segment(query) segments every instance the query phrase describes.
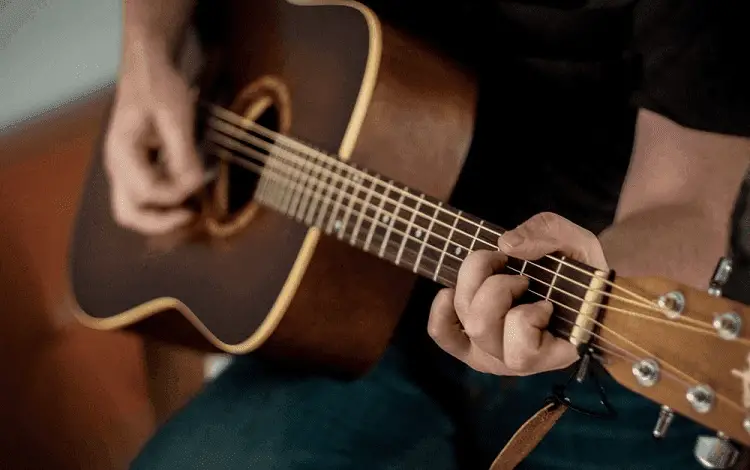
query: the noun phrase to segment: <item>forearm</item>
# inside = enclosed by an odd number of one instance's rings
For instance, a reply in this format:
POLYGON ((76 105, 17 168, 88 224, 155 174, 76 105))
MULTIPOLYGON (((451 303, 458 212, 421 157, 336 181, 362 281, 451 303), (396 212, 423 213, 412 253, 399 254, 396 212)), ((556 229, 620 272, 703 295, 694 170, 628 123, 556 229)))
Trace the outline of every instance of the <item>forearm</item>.
POLYGON ((168 57, 173 56, 181 41, 195 6, 196 0, 124 0, 124 52, 126 56, 140 54, 145 47, 150 51, 157 51, 163 53, 168 57))
POLYGON ((707 288, 709 281, 719 257, 725 255, 729 237, 731 208, 727 208, 719 214, 713 213, 694 205, 674 205, 657 207, 633 213, 618 221, 599 235, 609 265, 621 276, 656 276, 665 277, 701 289, 707 288))

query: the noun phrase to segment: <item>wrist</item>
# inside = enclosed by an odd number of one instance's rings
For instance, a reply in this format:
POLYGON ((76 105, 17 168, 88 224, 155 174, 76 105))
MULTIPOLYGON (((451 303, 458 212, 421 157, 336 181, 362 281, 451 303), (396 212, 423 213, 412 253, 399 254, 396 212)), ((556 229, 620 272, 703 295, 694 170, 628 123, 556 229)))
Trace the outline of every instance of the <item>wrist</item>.
POLYGON ((171 53, 173 49, 172 40, 163 32, 154 31, 143 28, 130 28, 125 35, 123 55, 124 59, 127 63, 138 64, 155 60, 167 62, 172 60, 171 53))

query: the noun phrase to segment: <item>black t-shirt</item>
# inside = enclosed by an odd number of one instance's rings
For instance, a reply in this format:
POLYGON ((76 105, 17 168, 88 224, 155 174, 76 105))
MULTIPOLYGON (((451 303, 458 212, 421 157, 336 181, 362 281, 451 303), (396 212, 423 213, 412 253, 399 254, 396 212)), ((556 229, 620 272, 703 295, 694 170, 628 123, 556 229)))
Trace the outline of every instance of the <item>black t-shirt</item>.
POLYGON ((367 0, 380 15, 432 41, 477 70, 480 77, 480 103, 475 142, 452 203, 504 226, 513 226, 537 211, 553 210, 597 232, 611 221, 632 148, 636 107, 652 109, 681 124, 703 130, 750 135, 750 73, 745 65, 745 48, 750 42, 750 35, 742 23, 750 10, 745 1, 703 0, 541 0, 497 1, 367 0))
MULTIPOLYGON (((509 0, 369 0, 364 2, 385 19, 429 41, 477 71, 480 84, 477 121, 473 145, 450 203, 508 229, 545 210, 558 213, 597 233, 612 222, 633 147, 637 108, 651 109, 685 126, 707 131, 750 136, 750 68, 746 62, 745 48, 750 44, 750 31, 743 23, 750 12, 750 4, 742 0, 509 0)), ((415 294, 414 309, 424 312, 436 289, 423 282, 415 294)))
MULTIPOLYGON (((750 33, 743 24, 750 10, 745 0, 537 0, 497 1, 373 0, 366 2, 384 17, 424 37, 475 69, 480 77, 479 109, 474 142, 451 204, 509 229, 539 211, 554 211, 597 233, 612 222, 633 147, 637 108, 648 108, 690 128, 750 137, 750 73, 745 60, 750 33)), ((450 380, 435 381, 434 377, 460 374, 460 369, 446 371, 443 363, 430 369, 429 355, 439 353, 424 332, 429 307, 438 287, 427 281, 419 283, 396 340, 400 347, 413 351, 415 373, 447 408, 462 414, 460 402, 469 391, 449 387, 450 380)), ((676 441, 660 447, 650 442, 650 428, 658 413, 658 406, 611 384, 610 393, 626 420, 617 422, 623 455, 598 456, 588 462, 615 464, 628 461, 627 454, 637 447, 645 453, 638 458, 656 468, 672 453, 683 452, 693 441, 676 441)), ((577 468, 575 448, 594 454, 601 439, 612 439, 612 423, 586 421, 571 415, 558 423, 541 448, 567 457, 556 464, 577 468)), ((505 423, 508 437, 537 409, 551 384, 566 377, 561 373, 516 380, 514 392, 509 392, 505 423)), ((684 420, 672 434, 684 436, 697 430, 684 420)))

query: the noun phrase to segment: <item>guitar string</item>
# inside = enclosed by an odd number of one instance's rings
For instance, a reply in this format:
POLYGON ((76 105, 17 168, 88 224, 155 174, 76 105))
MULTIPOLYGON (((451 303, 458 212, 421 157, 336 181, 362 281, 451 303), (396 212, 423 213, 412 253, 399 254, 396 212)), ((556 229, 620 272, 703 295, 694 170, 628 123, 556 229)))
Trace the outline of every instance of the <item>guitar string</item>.
MULTIPOLYGON (((222 134, 215 134, 222 140, 226 146, 245 153, 252 152, 260 161, 264 161, 267 157, 254 149, 240 144, 229 139, 222 134)), ((671 320, 656 318, 643 314, 621 309, 615 307, 611 307, 612 310, 619 310, 656 321, 661 321, 666 324, 682 327, 687 329, 698 330, 698 328, 687 325, 682 325, 671 320)), ((558 277, 585 288, 589 286, 543 266, 537 264, 527 260, 526 263, 539 268, 547 272, 555 274, 558 277)), ((713 335, 715 331, 711 325, 705 322, 682 315, 686 323, 691 323, 699 325, 705 328, 702 332, 713 335)), ((653 311, 652 307, 638 304, 633 301, 602 290, 597 291, 604 296, 619 300, 625 303, 635 304, 653 311)), ((466 248, 459 244, 434 232, 431 236, 447 243, 446 245, 452 244, 461 248, 466 248)), ((292 168, 297 174, 305 177, 306 183, 302 183, 302 188, 313 177, 296 168, 292 168)), ((350 200, 356 200, 362 204, 362 208, 366 212, 368 207, 364 206, 366 202, 352 194, 348 196, 350 200)), ((494 246, 478 238, 475 240, 494 249, 494 246)), ((394 214, 394 218, 400 219, 404 223, 409 222, 394 214)), ((446 255, 456 259, 460 259, 447 252, 446 255)), ((430 238, 429 232, 425 238, 430 238)), ((658 310, 658 313, 663 313, 663 310, 658 310)), ((371 204, 369 208, 373 208, 371 204)))
MULTIPOLYGON (((269 138, 284 142, 288 145, 300 148, 307 154, 321 161, 330 162, 341 168, 358 172, 361 176, 389 189, 393 189, 414 200, 420 200, 405 190, 386 183, 378 178, 373 177, 366 172, 348 165, 333 157, 282 134, 273 131, 225 108, 212 104, 207 104, 214 114, 218 116, 240 128, 247 130, 253 129, 269 138)), ((597 277, 612 288, 617 289, 631 296, 647 305, 658 307, 653 301, 631 290, 611 282, 607 279, 556 257, 548 254, 547 257, 593 277, 597 277)), ((501 237, 502 233, 480 225, 466 218, 461 218, 467 223, 501 237)), ((423 202, 439 211, 455 216, 456 215, 429 201, 423 202)), ((459 231, 464 234, 470 236, 467 232, 459 231)))
MULTIPOLYGON (((612 343, 608 344, 623 351, 622 353, 616 352, 608 348, 595 343, 591 343, 586 345, 589 348, 597 350, 625 361, 632 361, 637 362, 641 360, 637 356, 622 348, 612 343)), ((687 388, 689 388, 694 385, 693 383, 686 381, 667 371, 665 371, 659 376, 663 377, 667 377, 679 383, 687 388)), ((550 331, 562 335, 566 334, 563 330, 557 329, 550 331)), ((598 336, 597 334, 591 333, 592 337, 598 336)), ((596 359, 601 362, 601 359, 596 359)))
MULTIPOLYGON (((659 313, 664 314, 664 310, 649 304, 643 304, 617 295, 613 293, 607 292, 605 295, 609 297, 615 298, 629 304, 637 305, 659 313)), ((263 143, 259 144, 253 143, 254 136, 242 135, 245 140, 250 140, 250 144, 257 146, 269 151, 273 149, 273 145, 266 142, 255 139, 255 140, 263 143)), ((709 330, 711 329, 711 325, 705 322, 685 316, 682 316, 679 320, 689 323, 697 324, 705 327, 709 330)), ((338 180, 348 182, 344 177, 336 173, 332 173, 326 168, 324 169, 334 176, 338 180)), ((408 207, 404 207, 405 211, 415 212, 422 217, 430 220, 430 218, 424 214, 419 213, 415 210, 408 207)), ((297 170, 305 177, 307 183, 313 176, 301 170, 297 170)), ((527 263, 540 268, 549 272, 553 272, 551 270, 530 261, 527 261, 527 263)), ((477 239, 477 241, 495 249, 495 246, 481 239, 477 239)), ((562 275, 560 277, 583 286, 584 287, 589 287, 562 275)), ((362 186, 362 189, 367 190, 370 196, 373 194, 373 189, 362 186)), ((291 154, 294 156, 303 159, 303 165, 309 162, 303 158, 303 156, 291 154)), ((451 227, 438 219, 434 219, 434 221, 448 227, 451 227)), ((461 248, 466 248, 451 240, 447 241, 461 248)), ((355 194, 348 196, 351 198, 358 194, 360 190, 357 190, 355 194)), ((432 236, 445 239, 436 233, 432 236)), ((452 231, 458 232, 467 233, 456 229, 452 231)), ((282 148, 275 147, 281 150, 291 153, 282 148)), ((585 271, 581 271, 588 275, 592 275, 585 271)), ((475 236, 469 236, 472 238, 477 238, 476 234, 475 236)), ((384 196, 374 193, 380 197, 384 196)), ((233 132, 233 129, 228 132, 233 132)), ((592 276, 593 278, 597 276, 592 276)))
MULTIPOLYGON (((663 314, 664 310, 657 305, 652 301, 642 296, 608 280, 602 278, 576 266, 550 255, 544 255, 561 263, 593 277, 597 277, 603 280, 605 284, 622 291, 634 297, 642 302, 641 306, 663 314)), ((372 177, 364 171, 351 167, 313 148, 308 148, 308 153, 314 157, 325 162, 330 162, 348 169, 359 172, 375 183, 383 186, 390 191, 393 188, 415 200, 420 199, 406 191, 384 182, 377 178, 372 177)), ((275 133, 257 124, 229 111, 214 105, 216 112, 225 116, 225 120, 240 120, 241 124, 234 124, 240 127, 243 125, 256 128, 259 133, 264 133, 277 136, 280 139, 289 142, 304 149, 304 145, 281 134, 275 133)), ((711 325, 709 323, 683 316, 676 320, 686 322, 699 324, 710 329, 711 325)), ((455 216, 456 215, 428 201, 423 201, 433 207, 437 208, 436 212, 441 211, 455 216)), ((619 300, 639 306, 638 302, 620 297, 619 300)), ((476 223, 468 219, 457 216, 461 219, 468 222, 476 227, 480 227, 476 223)), ((435 222, 446 227, 451 227, 435 217, 435 222)), ((497 235, 502 235, 490 229, 482 226, 484 230, 497 235)), ((279 146, 272 143, 261 141, 265 145, 280 148, 279 146)), ((304 155, 296 154, 303 159, 303 166, 308 162, 304 155)), ((456 232, 472 237, 461 229, 455 229, 456 232)), ((372 192, 372 189, 367 188, 360 184, 365 191, 372 192)), ((425 214, 417 213, 421 217, 430 219, 425 214)), ((343 178, 335 173, 337 179, 343 178)), ((614 293, 608 293, 609 296, 614 296, 614 293)), ((288 153, 294 153, 289 150, 285 149, 288 153)), ((490 244, 482 240, 481 243, 490 244)), ((246 135, 242 137, 253 137, 246 135)), ((326 171, 331 172, 326 167, 326 171)))
MULTIPOLYGON (((630 360, 639 361, 640 359, 635 355, 609 341, 602 339, 601 336, 591 333, 589 329, 585 331, 589 331, 593 337, 597 337, 604 342, 617 348, 623 351, 624 354, 617 353, 596 343, 589 343, 587 347, 604 353, 612 357, 620 359, 626 362, 630 360)), ((687 388, 697 384, 697 381, 692 382, 686 381, 667 371, 661 371, 660 378, 666 378, 671 379, 687 388)), ((717 394, 716 399, 727 403, 727 405, 744 414, 744 409, 742 405, 734 401, 723 395, 717 394)), ((559 330, 553 330, 559 334, 565 335, 564 331, 559 330)), ((597 361, 602 362, 600 358, 593 356, 597 361)))
MULTIPOLYGON (((647 357, 654 357, 648 350, 638 345, 619 334, 612 329, 595 320, 591 319, 591 322, 598 325, 603 330, 609 331, 625 342, 645 353, 647 357)), ((528 288, 528 292, 535 295, 572 312, 577 314, 580 313, 573 308, 558 301, 528 288)), ((683 372, 678 368, 666 361, 661 360, 663 365, 672 369, 677 373, 687 378, 687 382, 682 382, 689 385, 691 382, 698 383, 698 380, 683 372)), ((626 352, 626 350, 612 341, 607 339, 587 328, 581 327, 582 330, 597 338, 601 341, 626 352)), ((244 160, 237 160, 248 166, 245 168, 255 171, 262 171, 264 169, 244 160)), ((717 398, 728 402, 740 410, 741 407, 722 395, 716 394, 717 398)), ((559 315, 554 317, 570 324, 576 323, 559 315)), ((538 281, 544 287, 554 287, 543 281, 530 276, 534 280, 538 281)), ((451 271, 455 274, 457 270, 450 266, 443 266, 443 269, 447 269, 451 271)), ((581 299, 565 291, 559 290, 564 294, 570 297, 581 299)), ((509 266, 508 269, 517 272, 521 272, 509 266)), ((416 251, 411 249, 406 250, 412 253, 416 253, 416 251)), ((445 281, 449 280, 443 276, 440 276, 445 281)), ((638 358, 635 354, 630 353, 634 357, 638 358)), ((386 243, 394 243, 391 240, 386 243)), ((385 237, 380 240, 384 241, 385 237)), ((435 261, 434 257, 431 261, 435 261)), ((401 235, 409 236, 404 234, 401 235)))
MULTIPOLYGON (((631 316, 688 330, 703 334, 710 335, 715 334, 714 330, 704 330, 690 325, 678 324, 674 324, 669 320, 651 316, 638 312, 611 306, 607 306, 598 302, 588 301, 581 297, 566 291, 553 283, 549 284, 539 279, 521 271, 514 269, 512 270, 539 282, 553 290, 564 293, 568 296, 586 303, 590 305, 608 309, 608 310, 627 314, 631 316)), ((331 202, 332 198, 322 197, 317 195, 310 189, 303 185, 301 191, 308 195, 306 196, 327 202, 331 202)), ((426 242, 409 234, 403 232, 395 228, 391 227, 391 231, 395 231, 397 234, 402 235, 404 240, 409 239, 422 243, 426 242)), ((387 226, 386 224, 369 216, 363 212, 361 218, 366 219, 374 225, 387 226)), ((457 261, 462 261, 461 259, 449 253, 445 253, 445 255, 457 261)), ((255 171, 262 172, 266 174, 261 167, 253 164, 255 171)), ((344 226, 344 231, 339 234, 342 239, 346 237, 346 226, 344 226)), ((232 158, 232 154, 226 153, 223 158, 232 158)), ((284 181, 283 177, 288 177, 288 175, 281 175, 282 184, 284 181)), ((440 272, 441 266, 437 266, 437 271, 440 272)), ((247 160, 237 159, 238 161, 247 162, 247 160)), ((251 149, 244 149, 249 151, 256 152, 251 149)), ((292 210, 290 206, 286 211, 292 210)), ((356 235, 352 232, 352 238, 356 235)), ((598 291, 604 295, 604 291, 598 291)), ((299 183, 291 183, 297 185, 299 183)))
MULTIPOLYGON (((592 323, 599 325, 602 329, 610 332, 635 348, 640 350, 648 356, 652 356, 649 351, 633 342, 616 332, 611 328, 606 326, 595 320, 591 320, 592 323)), ((663 360, 664 365, 670 367, 690 380, 697 381, 671 364, 663 360)), ((565 308, 574 312, 576 311, 563 304, 548 298, 548 300, 565 308)), ((555 287, 534 277, 531 278, 539 282, 544 286, 549 287, 554 289, 555 287)), ((557 288, 557 290, 570 297, 576 297, 561 289, 557 288)), ((419 240, 401 232, 401 235, 419 241, 419 240)), ((311 191, 307 188, 303 187, 303 190, 308 193, 311 191)), ((238 159, 238 161, 245 163, 249 163, 245 160, 238 159)), ((257 170, 262 171, 262 168, 255 166, 257 170)), ((375 221, 368 216, 364 216, 370 220, 375 221)), ((512 271, 520 272, 520 271, 510 268, 512 271)), ((379 220, 374 222, 382 224, 379 220)), ((533 292, 535 294, 541 296, 539 293, 533 292)), ((599 304, 597 305, 604 307, 603 305, 599 304)), ((648 317, 649 319, 653 319, 652 317, 648 317)), ((627 313, 634 313, 625 311, 627 313)), ((683 327, 685 325, 678 325, 683 327)))
MULTIPOLYGON (((690 325, 682 324, 675 324, 670 320, 654 317, 641 313, 612 306, 609 307, 609 309, 645 319, 670 325, 689 330, 711 335, 715 334, 714 329, 702 329, 690 325)), ((589 288, 587 286, 547 268, 538 265, 536 266, 548 272, 556 274, 558 277, 579 285, 585 288, 589 288)), ((307 193, 308 196, 316 199, 323 199, 323 200, 331 203, 332 199, 319 196, 313 191, 302 184, 303 192, 307 193)), ((244 147, 239 147, 234 141, 229 141, 229 144, 224 144, 244 152, 252 152, 258 155, 263 155, 256 151, 256 150, 244 147)), ((366 209, 363 203, 363 208, 365 211, 361 214, 360 218, 365 218, 371 221, 375 220, 366 215, 366 209)), ((461 259, 445 251, 444 248, 445 255, 456 260, 461 261, 461 259)), ((449 240, 439 235, 435 235, 436 238, 449 243, 449 240)), ((609 293, 605 292, 607 291, 597 290, 595 291, 605 296, 609 293)), ((409 237, 423 243, 427 243, 410 235, 409 237)), ((603 306, 602 304, 598 304, 590 301, 589 303, 596 306, 603 306)), ((381 225, 385 224, 379 220, 374 222, 381 225)), ((223 136, 216 134, 220 139, 225 140, 223 136)), ((344 234, 340 234, 340 239, 344 238, 344 234)), ((406 223, 408 221, 401 219, 402 222, 406 223)), ((557 287, 553 286, 554 289, 561 290, 557 287)), ((393 217, 399 219, 397 215, 393 217)), ((300 183, 292 183, 296 185, 300 183)), ((343 227, 347 227, 345 223, 343 227)), ((284 175, 288 177, 290 175, 284 175)), ((356 199, 352 197, 351 199, 356 199)))

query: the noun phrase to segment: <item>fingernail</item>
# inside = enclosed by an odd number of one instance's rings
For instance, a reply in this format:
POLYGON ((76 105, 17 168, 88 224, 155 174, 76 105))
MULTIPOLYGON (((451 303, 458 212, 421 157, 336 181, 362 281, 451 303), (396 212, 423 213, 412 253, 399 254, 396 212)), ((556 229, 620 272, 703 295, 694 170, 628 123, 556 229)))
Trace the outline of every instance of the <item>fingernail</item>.
POLYGON ((545 310, 550 312, 553 310, 554 306, 552 303, 546 300, 542 300, 535 303, 539 306, 541 307, 545 310))
POLYGON ((512 248, 519 245, 524 240, 520 235, 513 231, 508 231, 501 235, 500 240, 501 244, 506 246, 506 248, 512 248))

